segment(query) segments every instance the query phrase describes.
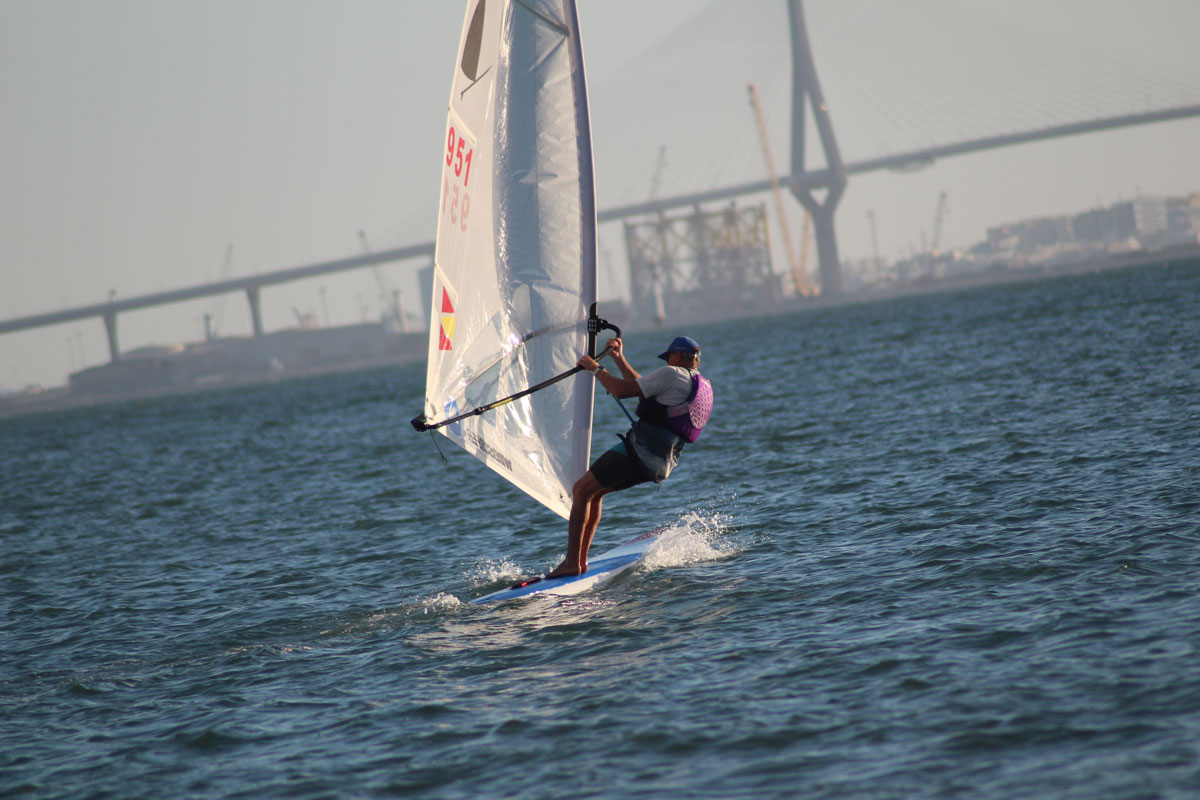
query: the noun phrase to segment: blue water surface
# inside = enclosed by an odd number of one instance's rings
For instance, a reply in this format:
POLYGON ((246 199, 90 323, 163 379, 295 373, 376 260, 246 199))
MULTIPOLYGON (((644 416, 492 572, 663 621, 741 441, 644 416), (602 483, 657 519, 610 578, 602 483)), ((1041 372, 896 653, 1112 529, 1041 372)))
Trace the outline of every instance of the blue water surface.
MULTIPOLYGON (((609 585, 580 596, 475 607, 465 601, 557 563, 565 548, 565 524, 463 454, 407 426, 422 405, 423 365, 0 420, 0 795, 23 797, 432 797, 1185 798, 1200 790, 1200 347, 1200 267, 1145 268, 888 300, 626 337, 631 362, 648 369, 665 340, 683 332, 700 340, 717 399, 714 421, 662 488, 641 487, 607 498, 596 553, 657 525, 671 529, 660 551, 609 585)), ((607 448, 626 423, 614 402, 598 396, 594 449, 607 448)))

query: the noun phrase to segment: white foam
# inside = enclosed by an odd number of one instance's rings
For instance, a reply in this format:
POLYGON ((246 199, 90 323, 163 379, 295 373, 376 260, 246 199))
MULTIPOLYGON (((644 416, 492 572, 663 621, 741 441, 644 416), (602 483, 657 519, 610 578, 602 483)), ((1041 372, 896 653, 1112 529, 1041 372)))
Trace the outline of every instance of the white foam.
POLYGON ((501 581, 515 579, 522 576, 523 572, 519 566, 511 560, 505 559, 496 560, 492 559, 484 559, 472 565, 464 572, 463 576, 467 583, 473 587, 490 584, 501 581))
POLYGON ((442 592, 421 599, 420 604, 425 614, 444 610, 457 607, 463 605, 462 601, 454 595, 446 592, 442 592))
POLYGON ((673 567, 721 559, 745 549, 730 529, 728 516, 720 512, 702 511, 686 511, 675 521, 666 525, 658 540, 648 551, 642 562, 645 568, 673 567))

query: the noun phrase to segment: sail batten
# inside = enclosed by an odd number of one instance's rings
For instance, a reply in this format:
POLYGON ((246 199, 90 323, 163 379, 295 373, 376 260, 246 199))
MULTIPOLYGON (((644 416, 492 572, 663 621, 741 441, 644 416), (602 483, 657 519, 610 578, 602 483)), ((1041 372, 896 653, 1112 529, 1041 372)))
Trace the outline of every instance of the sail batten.
MULTIPOLYGON (((447 115, 431 308, 425 415, 432 424, 512 394, 569 370, 587 346, 587 317, 596 297, 595 210, 588 108, 574 0, 472 0, 467 7, 457 56, 447 115)), ((577 375, 495 409, 442 427, 438 430, 516 486, 565 518, 569 512, 571 485, 588 469, 594 382, 586 375, 577 375)))

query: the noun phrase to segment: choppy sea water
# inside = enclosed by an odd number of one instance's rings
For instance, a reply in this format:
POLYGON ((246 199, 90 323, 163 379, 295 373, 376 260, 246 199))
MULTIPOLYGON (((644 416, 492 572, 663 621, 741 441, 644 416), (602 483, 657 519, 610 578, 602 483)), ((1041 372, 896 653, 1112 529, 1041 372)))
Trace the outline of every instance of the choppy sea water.
MULTIPOLYGON (((608 497, 595 553, 662 524, 672 531, 646 564, 592 593, 477 608, 464 601, 556 563, 565 548, 565 525, 463 455, 408 429, 422 398, 423 366, 321 378, 272 386, 0 420, 0 795, 32 797, 497 797, 1116 798, 1193 797, 1200 786, 1200 309, 1200 270, 1194 266, 1132 270, 886 301, 626 338, 631 362, 649 368, 664 339, 682 332, 699 338, 718 399, 715 419, 669 482, 608 497)), ((597 397, 596 450, 624 426, 615 402, 597 397)))

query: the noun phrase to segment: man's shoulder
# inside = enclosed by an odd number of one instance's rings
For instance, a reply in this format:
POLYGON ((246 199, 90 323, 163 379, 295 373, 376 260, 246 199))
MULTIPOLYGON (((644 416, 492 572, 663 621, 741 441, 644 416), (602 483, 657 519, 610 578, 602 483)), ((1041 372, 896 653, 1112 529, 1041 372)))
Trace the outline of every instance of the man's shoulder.
POLYGON ((691 381, 691 373, 685 368, 666 365, 656 369, 638 380, 644 396, 655 397, 668 393, 673 390, 686 392, 690 391, 691 381))
POLYGON ((661 384, 668 385, 673 382, 680 381, 690 381, 690 372, 684 368, 665 365, 654 369, 644 377, 645 381, 661 384))
POLYGON ((657 368, 650 373, 650 376, 657 376, 661 379, 668 379, 672 377, 685 380, 690 380, 690 373, 686 368, 668 365, 664 365, 657 368))

